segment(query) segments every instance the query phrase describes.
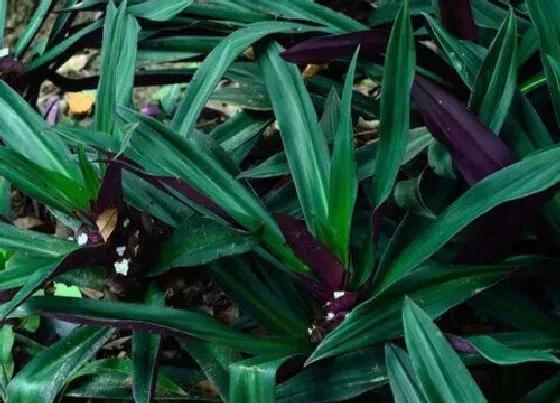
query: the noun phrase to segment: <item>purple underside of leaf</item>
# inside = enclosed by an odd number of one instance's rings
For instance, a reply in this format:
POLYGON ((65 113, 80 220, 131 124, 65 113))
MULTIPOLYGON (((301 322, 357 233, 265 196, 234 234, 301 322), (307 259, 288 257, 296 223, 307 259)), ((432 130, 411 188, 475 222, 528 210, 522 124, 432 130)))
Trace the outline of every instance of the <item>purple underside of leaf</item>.
POLYGON ((416 74, 412 90, 412 95, 424 119, 426 126, 436 140, 443 144, 452 156, 456 167, 461 173, 466 182, 472 186, 487 176, 503 168, 516 162, 516 157, 501 139, 497 136, 458 100, 433 82, 416 74))
POLYGON ((113 162, 144 180, 173 198, 177 201, 188 206, 189 205, 179 198, 168 189, 167 186, 182 194, 190 200, 197 204, 233 225, 238 225, 236 221, 222 208, 217 204, 179 179, 165 176, 152 175, 142 171, 134 162, 126 158, 122 158, 122 160, 114 161, 113 162))
POLYGON ((331 296, 334 291, 342 290, 344 286, 344 271, 342 263, 323 245, 317 241, 309 231, 303 222, 293 219, 291 216, 283 214, 276 214, 274 217, 285 238, 287 243, 293 250, 297 257, 301 259, 306 265, 310 267, 315 275, 323 284, 329 288, 331 296))
POLYGON ((462 337, 456 335, 450 334, 445 334, 446 339, 456 352, 466 354, 479 354, 478 350, 466 339, 462 337))
POLYGON ((122 188, 122 166, 114 163, 109 163, 99 189, 98 195, 98 199, 96 203, 95 213, 100 214, 111 208, 115 208, 122 211, 124 207, 124 198, 122 188))
POLYGON ((388 31, 380 29, 374 29, 369 31, 364 31, 341 35, 323 36, 304 41, 288 49, 281 55, 286 61, 299 64, 314 63, 325 63, 329 61, 346 55, 355 51, 358 45, 360 46, 360 55, 365 58, 371 58, 385 51, 389 36, 388 31))
POLYGON ((442 25, 451 33, 461 39, 476 42, 476 28, 472 11, 470 0, 439 0, 442 25))
MULTIPOLYGON (((517 161, 512 151, 485 125, 459 101, 433 82, 417 75, 412 90, 412 95, 423 116, 426 126, 432 134, 451 154, 455 165, 470 187, 486 177, 517 161)), ((459 251, 455 262, 474 264, 488 262, 506 254, 508 248, 526 226, 535 220, 546 203, 556 191, 550 190, 524 199, 506 203, 482 216, 470 227, 469 240, 459 251)))

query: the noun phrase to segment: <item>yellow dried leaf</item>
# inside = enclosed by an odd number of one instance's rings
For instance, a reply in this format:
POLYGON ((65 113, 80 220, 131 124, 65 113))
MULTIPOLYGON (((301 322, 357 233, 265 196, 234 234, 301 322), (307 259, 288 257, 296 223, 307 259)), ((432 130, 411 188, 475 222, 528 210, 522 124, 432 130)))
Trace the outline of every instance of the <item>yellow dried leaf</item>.
POLYGON ((100 214, 97 220, 96 219, 96 224, 104 240, 107 241, 115 229, 117 225, 118 219, 118 209, 108 209, 100 214))
POLYGON ((329 66, 328 64, 308 64, 303 72, 303 78, 306 79, 313 77, 315 75, 320 72, 327 70, 329 66))
POLYGON ((93 94, 85 92, 69 92, 67 96, 69 111, 70 114, 76 116, 86 116, 91 114, 95 100, 95 96, 93 94))

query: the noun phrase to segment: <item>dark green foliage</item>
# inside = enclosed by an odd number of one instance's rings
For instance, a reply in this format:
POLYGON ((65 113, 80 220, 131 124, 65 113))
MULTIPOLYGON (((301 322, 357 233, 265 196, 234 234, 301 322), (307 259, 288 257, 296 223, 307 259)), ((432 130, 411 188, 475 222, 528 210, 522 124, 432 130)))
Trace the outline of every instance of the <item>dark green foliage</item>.
MULTIPOLYGON (((0 301, 0 399, 9 403, 101 399, 147 401, 187 399, 241 403, 369 401, 390 402, 550 402, 558 398, 560 262, 560 147, 560 8, 555 0, 490 1, 410 0, 348 1, 272 0, 69 0, 58 2, 39 1, 16 45, 0 54, 0 301), (64 119, 52 128, 39 113, 38 94, 46 79, 65 92, 97 89, 92 122, 64 119), (100 73, 83 78, 61 77, 59 66, 86 47, 98 56, 100 73), (138 105, 138 87, 160 87, 148 105, 138 105), (24 229, 31 210, 42 220, 40 228, 24 229), (519 388, 508 388, 501 380, 512 376, 519 388), (24 200, 24 212, 15 212, 18 199, 24 200)), ((0 1, 0 43, 5 43, 7 1, 0 1)))

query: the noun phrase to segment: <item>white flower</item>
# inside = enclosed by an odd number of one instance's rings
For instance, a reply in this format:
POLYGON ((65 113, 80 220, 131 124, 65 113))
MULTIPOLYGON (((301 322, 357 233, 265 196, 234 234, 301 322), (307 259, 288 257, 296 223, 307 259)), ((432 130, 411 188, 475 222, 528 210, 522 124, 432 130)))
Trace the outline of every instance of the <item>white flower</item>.
POLYGON ((83 246, 87 244, 88 240, 88 236, 86 232, 80 234, 77 240, 79 246, 83 246))
POLYGON ((130 224, 130 220, 127 218, 126 218, 123 223, 123 227, 126 229, 129 225, 130 224))
POLYGON ((119 257, 123 257, 126 250, 126 246, 120 246, 116 248, 116 251, 119 257))
POLYGON ((334 313, 330 312, 328 312, 327 315, 326 319, 328 320, 326 321, 331 321, 333 320, 335 316, 334 313))
POLYGON ((338 299, 344 296, 345 294, 345 292, 343 291, 336 291, 333 293, 334 299, 338 299))
POLYGON ((123 259, 119 261, 115 261, 114 266, 117 274, 120 274, 126 277, 129 269, 129 260, 127 259, 123 259))

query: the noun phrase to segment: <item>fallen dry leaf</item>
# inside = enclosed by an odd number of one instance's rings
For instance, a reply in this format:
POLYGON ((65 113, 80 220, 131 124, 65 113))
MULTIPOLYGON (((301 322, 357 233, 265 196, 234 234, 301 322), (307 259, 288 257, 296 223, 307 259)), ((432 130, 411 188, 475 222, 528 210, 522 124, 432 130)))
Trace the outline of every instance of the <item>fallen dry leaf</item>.
POLYGON ((68 92, 67 97, 68 105, 70 114, 76 116, 87 116, 91 114, 95 100, 95 96, 91 93, 85 92, 68 92))
POLYGON ((328 64, 308 64, 303 72, 303 78, 306 79, 313 77, 313 76, 322 71, 328 70, 329 66, 328 64))
POLYGON ((118 209, 108 209, 101 213, 97 219, 96 224, 100 233, 105 241, 107 241, 115 229, 117 225, 118 217, 118 209))
POLYGON ((71 57, 64 63, 63 63, 57 71, 57 73, 64 75, 68 74, 70 72, 78 72, 84 69, 87 65, 91 58, 91 55, 87 54, 76 54, 71 57))
POLYGON ((45 224, 44 223, 44 222, 38 219, 31 217, 26 217, 22 218, 18 218, 13 221, 15 227, 22 229, 31 229, 35 228, 40 227, 45 224))

